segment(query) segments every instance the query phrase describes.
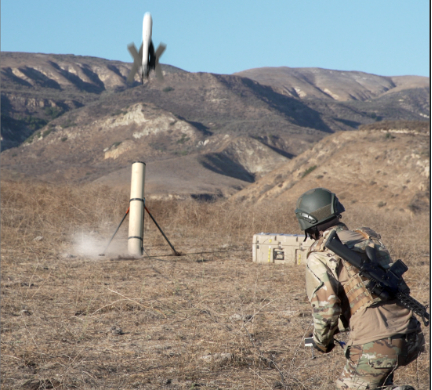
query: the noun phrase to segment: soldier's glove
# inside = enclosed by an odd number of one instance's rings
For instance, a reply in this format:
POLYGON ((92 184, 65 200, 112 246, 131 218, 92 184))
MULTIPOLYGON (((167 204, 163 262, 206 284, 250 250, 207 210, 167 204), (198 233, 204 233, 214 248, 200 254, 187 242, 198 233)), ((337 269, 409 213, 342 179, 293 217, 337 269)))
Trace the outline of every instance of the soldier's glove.
MULTIPOLYGON (((313 348, 322 353, 326 353, 324 354, 331 352, 331 351, 335 346, 334 342, 333 341, 329 344, 326 346, 316 343, 314 339, 312 339, 313 348)), ((312 335, 311 333, 309 337, 313 337, 313 333, 312 335)))

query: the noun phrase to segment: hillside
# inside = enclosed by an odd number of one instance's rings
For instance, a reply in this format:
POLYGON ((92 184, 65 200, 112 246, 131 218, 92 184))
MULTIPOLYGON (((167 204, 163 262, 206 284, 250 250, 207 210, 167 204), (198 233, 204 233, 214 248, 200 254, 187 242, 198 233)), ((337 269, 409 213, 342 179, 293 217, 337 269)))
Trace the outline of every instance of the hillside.
POLYGON ((319 187, 327 188, 336 193, 347 209, 354 204, 363 204, 372 211, 381 208, 386 211, 419 212, 428 210, 430 202, 430 142, 430 128, 426 129, 422 126, 416 130, 412 129, 394 128, 387 123, 381 130, 378 125, 354 132, 336 133, 325 138, 311 148, 231 197, 231 201, 237 201, 259 203, 265 200, 283 204, 287 202, 295 204, 296 199, 310 188, 319 187))
MULTIPOLYGON (((86 56, 65 55, 36 53, 2 52, 1 72, 2 76, 2 89, 7 91, 18 90, 52 90, 74 92, 86 92, 96 94, 112 90, 122 90, 128 88, 126 81, 132 64, 111 60, 106 60, 101 58, 86 56)), ((164 73, 186 72, 178 68, 168 65, 161 65, 164 73)), ((133 86, 140 85, 140 77, 136 73, 133 86)))
MULTIPOLYGON (((307 150, 326 136, 335 132, 357 130, 360 126, 389 121, 428 121, 430 99, 423 79, 387 78, 364 74, 355 76, 369 80, 362 84, 364 99, 339 101, 325 97, 303 98, 237 75, 218 75, 206 73, 189 73, 168 65, 163 65, 165 81, 161 84, 153 76, 143 86, 137 81, 130 87, 125 84, 131 64, 80 56, 19 53, 2 53, 1 75, 2 79, 2 152, 0 157, 3 177, 74 183, 98 181, 113 185, 127 182, 130 163, 136 160, 148 162, 148 189, 154 197, 178 196, 215 197, 228 196, 243 188, 307 150)), ((360 96, 354 81, 343 72, 326 71, 341 90, 360 96)), ((322 89, 322 77, 307 78, 309 84, 322 89)), ((310 72, 307 68, 296 72, 310 72)))
MULTIPOLYGON (((95 57, 68 55, 59 55, 36 53, 2 52, 1 70, 2 140, 2 150, 19 145, 34 132, 52 120, 68 111, 76 109, 96 100, 107 94, 124 90, 128 87, 126 80, 132 65, 118 61, 110 61, 95 57)), ((167 65, 162 65, 163 73, 185 72, 180 69, 167 65)), ((137 74, 133 86, 141 85, 137 74)))
POLYGON ((205 126, 223 127, 228 130, 260 133, 280 128, 287 119, 291 125, 311 128, 328 132, 356 129, 359 125, 381 120, 426 120, 430 117, 429 78, 410 76, 384 77, 358 72, 345 72, 313 68, 260 68, 237 73, 243 77, 197 73, 190 73, 168 65, 161 65, 167 81, 162 85, 151 78, 144 88, 139 85, 137 74, 132 88, 127 88, 126 79, 132 64, 91 57, 60 55, 2 52, 1 74, 2 90, 2 150, 19 145, 33 133, 60 115, 93 102, 115 96, 121 107, 123 101, 133 97, 154 103, 164 109, 189 120, 201 123, 205 126), (253 108, 258 105, 266 106, 265 112, 253 108), (329 98, 331 94, 345 97, 340 99, 329 98), (393 99, 382 99, 392 91, 393 99), (336 92, 322 92, 331 89, 336 92), (277 115, 267 115, 269 111, 277 115))
POLYGON ((261 67, 238 72, 234 74, 252 79, 262 84, 271 86, 283 94, 304 99, 329 99, 339 101, 364 101, 381 97, 388 94, 415 89, 430 89, 430 78, 419 76, 402 76, 388 77, 375 75, 357 71, 340 71, 318 68, 261 67))
POLYGON ((64 115, 33 135, 23 146, 6 150, 1 155, 3 177, 30 177, 49 182, 61 183, 98 181, 107 184, 129 187, 130 183, 130 162, 144 159, 148 165, 147 178, 147 192, 154 197, 163 197, 172 194, 179 196, 226 196, 230 195, 282 163, 289 161, 286 157, 256 139, 245 136, 231 136, 227 134, 211 134, 151 104, 138 103, 119 110, 108 107, 84 107, 76 112, 75 116, 64 115))

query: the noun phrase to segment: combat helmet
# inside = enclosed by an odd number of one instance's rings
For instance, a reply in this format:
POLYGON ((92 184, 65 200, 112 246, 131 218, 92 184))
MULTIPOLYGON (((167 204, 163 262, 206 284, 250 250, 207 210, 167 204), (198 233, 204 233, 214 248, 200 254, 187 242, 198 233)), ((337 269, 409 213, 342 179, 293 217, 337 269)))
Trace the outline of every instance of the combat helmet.
POLYGON ((316 188, 308 191, 299 197, 296 206, 295 213, 300 225, 301 230, 305 231, 305 230, 329 220, 337 216, 346 210, 344 207, 339 201, 335 194, 324 188, 316 188))

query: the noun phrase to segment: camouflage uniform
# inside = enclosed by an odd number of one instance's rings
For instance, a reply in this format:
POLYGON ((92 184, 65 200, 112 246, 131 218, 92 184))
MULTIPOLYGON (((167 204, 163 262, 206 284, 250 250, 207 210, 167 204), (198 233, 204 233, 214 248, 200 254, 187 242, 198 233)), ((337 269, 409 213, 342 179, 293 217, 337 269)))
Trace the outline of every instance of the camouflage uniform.
POLYGON ((393 372, 399 366, 405 366, 418 357, 419 353, 424 350, 424 337, 420 330, 419 331, 408 334, 406 339, 391 337, 367 343, 363 345, 354 345, 346 348, 345 353, 347 360, 343 371, 336 383, 338 389, 347 390, 356 389, 357 390, 369 389, 386 388, 387 384, 391 390, 393 379, 393 372))
POLYGON ((348 390, 375 389, 392 384, 394 370, 399 366, 406 365, 415 359, 424 349, 424 338, 418 321, 413 316, 411 311, 394 301, 382 302, 367 291, 357 270, 324 246, 326 240, 331 231, 335 229, 344 244, 359 252, 367 245, 376 245, 379 261, 384 268, 389 267, 392 261, 378 234, 367 228, 351 231, 341 223, 324 231, 323 236, 311 246, 307 261, 306 278, 307 294, 312 306, 314 326, 314 342, 318 349, 327 352, 333 344, 333 336, 349 324, 350 332, 350 340, 345 348, 346 364, 342 373, 336 384, 338 389, 348 390), (346 238, 345 243, 342 237, 346 238))

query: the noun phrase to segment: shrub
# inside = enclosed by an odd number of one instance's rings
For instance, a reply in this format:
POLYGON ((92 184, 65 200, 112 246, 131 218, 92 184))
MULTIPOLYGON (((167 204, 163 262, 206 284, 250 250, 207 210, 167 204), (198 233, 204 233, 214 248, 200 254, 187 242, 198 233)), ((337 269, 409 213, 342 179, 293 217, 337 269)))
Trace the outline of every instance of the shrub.
POLYGON ((188 141, 190 138, 188 137, 184 134, 182 134, 181 138, 179 140, 178 139, 176 143, 178 144, 182 144, 188 141))
POLYGON ((25 143, 30 143, 28 144, 32 143, 35 137, 38 138, 39 138, 41 134, 39 130, 38 132, 36 132, 29 136, 25 141, 25 143))
POLYGON ((66 128, 73 127, 77 125, 76 122, 75 124, 71 118, 68 118, 65 123, 64 123, 60 126, 65 129, 66 128))
POLYGON ((42 138, 44 138, 50 134, 53 130, 53 128, 51 127, 49 128, 42 133, 42 138))
POLYGON ((54 119, 62 115, 64 112, 61 108, 57 107, 46 107, 44 111, 45 111, 45 114, 53 119, 54 119))
POLYGON ((36 130, 44 126, 49 122, 45 120, 34 116, 30 116, 30 115, 22 118, 21 117, 21 121, 25 123, 26 126, 32 130, 36 130))
POLYGON ((111 113, 111 116, 123 115, 127 114, 127 111, 122 111, 121 109, 117 109, 117 110, 111 113))
POLYGON ((317 168, 317 166, 315 165, 310 167, 305 171, 304 171, 301 177, 302 178, 303 178, 309 174, 317 168))

